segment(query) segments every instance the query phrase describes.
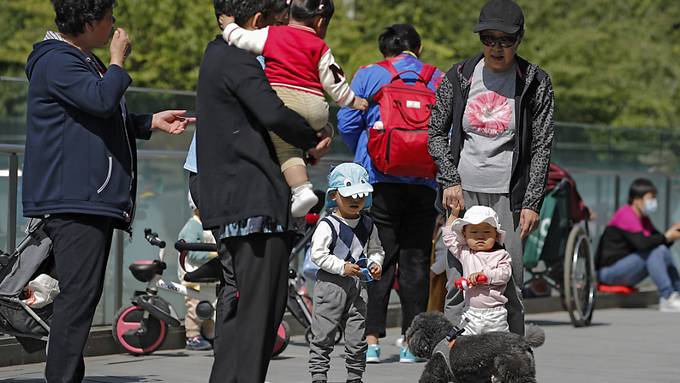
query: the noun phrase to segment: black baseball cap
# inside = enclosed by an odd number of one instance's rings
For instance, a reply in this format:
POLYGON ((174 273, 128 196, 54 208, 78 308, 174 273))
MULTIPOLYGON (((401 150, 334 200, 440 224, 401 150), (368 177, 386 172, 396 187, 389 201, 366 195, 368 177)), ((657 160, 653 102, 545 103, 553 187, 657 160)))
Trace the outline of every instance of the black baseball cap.
POLYGON ((513 0, 490 0, 482 7, 478 22, 472 30, 476 33, 486 30, 496 30, 510 34, 514 34, 524 29, 524 17, 522 9, 513 0))

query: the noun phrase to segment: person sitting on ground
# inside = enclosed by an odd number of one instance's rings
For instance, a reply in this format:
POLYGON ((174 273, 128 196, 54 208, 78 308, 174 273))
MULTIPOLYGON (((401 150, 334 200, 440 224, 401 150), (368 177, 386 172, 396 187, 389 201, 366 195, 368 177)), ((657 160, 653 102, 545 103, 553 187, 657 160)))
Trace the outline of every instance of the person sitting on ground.
MULTIPOLYGON (((185 325, 186 349, 195 351, 208 350, 212 349, 212 346, 202 334, 214 334, 214 322, 211 320, 201 321, 197 315, 196 310, 199 300, 185 296, 185 303, 186 308, 185 325)), ((204 230, 201 223, 199 210, 193 201, 191 193, 188 193, 188 199, 189 205, 192 211, 192 217, 188 220, 180 231, 178 239, 183 240, 188 243, 215 243, 215 239, 212 232, 204 230)), ((178 269, 178 275, 183 285, 200 291, 203 288, 212 288, 209 286, 187 282, 183 282, 184 274, 195 270, 217 256, 217 252, 195 251, 189 251, 184 262, 183 269, 181 265, 178 269)))
MULTIPOLYGON (((304 117, 315 130, 332 129, 328 124, 329 106, 324 97, 324 89, 339 105, 365 111, 369 105, 365 99, 357 97, 346 82, 343 71, 324 41, 328 27, 334 12, 333 0, 291 0, 289 25, 271 26, 252 31, 239 27, 230 17, 223 15, 219 20, 224 26, 223 37, 229 44, 256 54, 264 56, 266 64, 265 72, 273 88, 284 104, 304 117)), ((272 133, 272 137, 283 174, 293 193, 291 210, 294 217, 303 217, 318 201, 308 177, 301 150, 287 143, 272 133)))
POLYGON ((317 272, 313 298, 314 302, 312 321, 312 339, 310 346, 309 370, 312 376, 313 383, 326 383, 328 371, 330 367, 330 356, 334 346, 335 332, 340 328, 344 328, 346 362, 348 383, 360 383, 365 370, 367 344, 365 335, 367 307, 367 295, 365 282, 380 278, 384 253, 375 225, 370 217, 361 212, 370 207, 373 188, 368 182, 368 172, 356 163, 343 163, 332 170, 328 177, 329 185, 326 195, 326 208, 335 210, 332 215, 321 220, 314 233, 311 242, 311 260, 320 268, 317 272))
POLYGON ((447 289, 464 289, 464 306, 463 317, 469 320, 465 325, 465 335, 472 335, 495 331, 508 332, 507 310, 504 306, 508 299, 503 294, 512 274, 511 259, 510 255, 502 246, 505 234, 500 225, 498 216, 492 208, 478 205, 468 209, 462 218, 457 218, 459 210, 454 208, 442 230, 443 240, 450 253, 461 261, 464 277, 455 281, 449 281, 447 289))
POLYGON ((660 296, 659 309, 663 312, 680 312, 680 276, 674 263, 670 247, 674 241, 680 239, 680 222, 674 224, 663 233, 659 232, 652 223, 649 216, 657 210, 657 189, 649 179, 640 178, 632 182, 629 191, 628 204, 618 209, 611 219, 600 240, 596 256, 596 267, 598 271, 598 280, 603 284, 634 286, 649 275, 657 287, 660 296))

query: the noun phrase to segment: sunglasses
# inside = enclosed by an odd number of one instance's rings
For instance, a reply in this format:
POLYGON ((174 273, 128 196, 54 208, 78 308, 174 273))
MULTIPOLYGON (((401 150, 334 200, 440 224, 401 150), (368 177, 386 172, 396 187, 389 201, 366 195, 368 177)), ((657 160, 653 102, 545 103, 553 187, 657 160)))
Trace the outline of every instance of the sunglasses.
POLYGON ((504 48, 509 48, 515 45, 518 39, 518 35, 506 35, 499 37, 494 37, 488 34, 479 34, 480 40, 485 46, 492 47, 496 46, 497 44, 504 48))

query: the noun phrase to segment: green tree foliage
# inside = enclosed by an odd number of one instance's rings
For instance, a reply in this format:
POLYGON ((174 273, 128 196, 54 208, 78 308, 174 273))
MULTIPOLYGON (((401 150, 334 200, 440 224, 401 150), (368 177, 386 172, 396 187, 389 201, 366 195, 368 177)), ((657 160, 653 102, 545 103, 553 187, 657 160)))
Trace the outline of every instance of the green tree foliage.
MULTIPOLYGON (((680 27, 680 0, 544 0, 540 1, 518 0, 526 14, 526 36, 519 49, 520 55, 541 66, 551 74, 557 97, 558 120, 619 126, 672 128, 679 126, 680 112, 680 27)), ((328 34, 328 43, 349 76, 361 66, 381 59, 377 46, 377 38, 386 25, 406 22, 414 24, 422 35, 424 44, 423 59, 447 70, 454 63, 480 50, 482 45, 471 31, 484 0, 336 0, 337 9, 328 34)), ((218 32, 210 0, 118 0, 115 12, 119 25, 130 32, 135 47, 127 65, 137 86, 194 91, 203 48, 218 32)), ((2 0, 0 7, 0 75, 22 76, 24 64, 33 43, 40 40, 47 29, 53 28, 53 13, 49 0, 2 0)), ((98 52, 105 61, 109 53, 104 49, 98 52)), ((6 102, 7 96, 0 95, 0 109, 6 102)))

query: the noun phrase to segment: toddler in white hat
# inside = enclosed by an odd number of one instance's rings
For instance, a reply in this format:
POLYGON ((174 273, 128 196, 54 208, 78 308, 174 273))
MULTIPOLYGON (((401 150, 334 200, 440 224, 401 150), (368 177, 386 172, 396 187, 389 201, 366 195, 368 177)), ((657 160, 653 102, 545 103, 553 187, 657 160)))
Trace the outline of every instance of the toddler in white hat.
POLYGON ((464 290, 465 303, 463 316, 469 320, 465 327, 465 335, 479 334, 494 331, 509 331, 507 320, 507 311, 504 306, 508 299, 503 294, 512 273, 510 254, 502 247, 505 231, 501 229, 498 217, 494 210, 485 206, 473 206, 467 210, 462 218, 457 218, 459 212, 454 210, 442 230, 442 234, 444 243, 453 256, 459 259, 463 268, 463 277, 458 280, 449 282, 447 288, 460 288, 464 290))

